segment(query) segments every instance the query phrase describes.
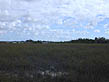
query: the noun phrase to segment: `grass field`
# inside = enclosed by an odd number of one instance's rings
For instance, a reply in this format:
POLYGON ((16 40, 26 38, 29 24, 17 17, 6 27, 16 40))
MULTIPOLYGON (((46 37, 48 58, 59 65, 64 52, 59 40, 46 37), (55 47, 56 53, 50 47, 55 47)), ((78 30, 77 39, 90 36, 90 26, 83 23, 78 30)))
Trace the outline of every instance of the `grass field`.
POLYGON ((6 44, 1 43, 0 46, 0 82, 109 82, 109 44, 81 44, 63 43, 59 43, 37 44, 27 43, 29 44, 20 44, 4 43, 6 44))

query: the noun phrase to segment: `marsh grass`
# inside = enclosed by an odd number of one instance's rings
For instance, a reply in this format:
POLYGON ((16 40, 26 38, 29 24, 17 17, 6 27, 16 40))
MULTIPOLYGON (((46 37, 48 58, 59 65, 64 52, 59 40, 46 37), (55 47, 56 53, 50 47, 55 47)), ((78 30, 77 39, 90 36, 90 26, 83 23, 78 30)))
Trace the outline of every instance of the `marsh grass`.
POLYGON ((0 46, 0 82, 109 82, 109 77, 108 79, 109 73, 109 45, 107 44, 81 44, 63 43, 57 43, 39 44, 26 43, 24 44, 15 44, 9 43, 5 44, 1 43, 0 46), (59 76, 53 75, 55 76, 50 75, 50 73, 64 73, 59 76), (46 71, 49 71, 49 74, 47 74, 48 72, 46 74, 46 71))

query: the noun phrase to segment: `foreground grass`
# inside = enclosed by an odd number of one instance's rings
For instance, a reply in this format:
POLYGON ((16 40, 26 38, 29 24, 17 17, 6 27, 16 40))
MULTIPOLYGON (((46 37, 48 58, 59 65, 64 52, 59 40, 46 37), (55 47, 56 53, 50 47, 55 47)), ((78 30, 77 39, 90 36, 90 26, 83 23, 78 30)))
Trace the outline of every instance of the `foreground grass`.
POLYGON ((108 79, 109 73, 109 45, 107 44, 80 44, 64 43, 66 44, 61 43, 59 44, 52 43, 50 44, 0 44, 0 82, 109 82, 109 77, 108 79))

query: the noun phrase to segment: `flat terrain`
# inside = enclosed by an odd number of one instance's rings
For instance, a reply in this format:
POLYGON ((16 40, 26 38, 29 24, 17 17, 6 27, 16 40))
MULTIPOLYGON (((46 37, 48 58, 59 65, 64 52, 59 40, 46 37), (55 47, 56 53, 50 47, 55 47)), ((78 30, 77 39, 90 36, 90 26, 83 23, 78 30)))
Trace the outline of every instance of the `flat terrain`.
POLYGON ((57 43, 39 44, 34 44, 30 43, 26 44, 22 43, 20 44, 4 43, 0 43, 0 82, 109 82, 109 44, 83 44, 63 43, 57 43))

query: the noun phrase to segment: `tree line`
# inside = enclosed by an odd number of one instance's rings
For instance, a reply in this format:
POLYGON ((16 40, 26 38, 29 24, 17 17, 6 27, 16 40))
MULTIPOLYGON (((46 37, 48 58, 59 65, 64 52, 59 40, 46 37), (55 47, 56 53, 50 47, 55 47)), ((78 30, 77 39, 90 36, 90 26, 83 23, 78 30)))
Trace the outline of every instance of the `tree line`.
POLYGON ((98 37, 100 38, 96 37, 95 38, 95 39, 82 38, 80 38, 76 40, 72 40, 69 42, 76 43, 109 43, 109 39, 103 38, 105 37, 98 37))
POLYGON ((8 41, 10 42, 6 41, 0 41, 0 43, 45 43, 43 44, 52 43, 109 43, 109 39, 107 39, 103 37, 95 37, 95 39, 83 38, 79 38, 75 40, 65 41, 56 42, 54 41, 40 41, 42 40, 35 41, 31 39, 24 41, 8 41))
POLYGON ((76 40, 67 41, 59 42, 47 41, 43 41, 37 40, 39 41, 34 41, 30 39, 31 40, 26 40, 27 43, 109 43, 109 39, 107 39, 103 37, 95 37, 95 39, 84 38, 80 38, 76 40))

